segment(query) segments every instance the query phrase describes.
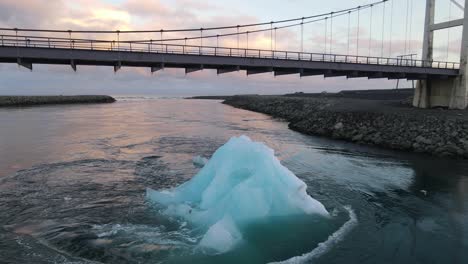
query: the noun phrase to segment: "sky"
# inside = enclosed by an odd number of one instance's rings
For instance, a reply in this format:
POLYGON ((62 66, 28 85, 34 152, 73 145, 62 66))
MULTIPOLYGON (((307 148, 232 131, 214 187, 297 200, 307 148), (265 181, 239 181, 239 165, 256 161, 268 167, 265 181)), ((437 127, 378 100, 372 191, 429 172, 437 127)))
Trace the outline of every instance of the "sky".
MULTIPOLYGON (((232 25, 271 21, 315 15, 371 3, 377 1, 367 0, 226 0, 0 0, 0 28, 30 28, 76 30, 133 30, 191 28, 232 25)), ((242 71, 217 76, 214 70, 206 70, 186 75, 183 69, 168 69, 152 74, 145 68, 123 68, 115 74, 111 67, 79 66, 76 73, 68 66, 35 65, 32 72, 14 64, 0 64, 0 94, 12 95, 51 94, 90 94, 178 96, 228 94, 280 94, 294 92, 334 92, 342 90, 394 88, 397 81, 336 78, 326 78, 319 76, 301 78, 296 75, 274 77, 272 73, 248 76, 242 71)), ((326 32, 324 21, 304 25, 304 51, 322 53, 325 49, 325 38, 329 53, 346 54, 348 50, 348 29, 350 38, 350 54, 356 54, 357 32, 359 32, 359 55, 364 55, 392 57, 403 54, 414 53, 421 57, 425 0, 389 0, 385 5, 385 17, 383 5, 379 5, 371 9, 362 11, 359 16, 359 29, 357 25, 357 13, 349 17, 345 16, 333 19, 333 28, 329 21, 326 32)), ((445 61, 459 61, 461 28, 435 32, 435 59, 445 61)), ((278 31, 276 45, 278 50, 300 51, 300 27, 278 31)), ((463 12, 448 0, 436 0, 436 23, 463 17, 463 12)), ((249 36, 249 48, 270 48, 270 34, 266 32, 249 36)), ((237 47, 237 38, 220 39, 220 46, 237 47)), ((115 36, 74 35, 74 37, 98 37, 115 40, 115 36)), ((158 34, 145 34, 145 39, 160 38, 158 34)), ((215 40, 204 40, 203 45, 216 45, 215 40)), ((181 37, 180 33, 170 35, 166 33, 165 38, 181 37)), ((241 47, 245 47, 246 41, 241 36, 241 47)), ((128 40, 142 36, 126 35, 128 40)), ((200 41, 193 41, 188 44, 198 45, 200 41)), ((409 82, 402 86, 410 86, 409 82)))

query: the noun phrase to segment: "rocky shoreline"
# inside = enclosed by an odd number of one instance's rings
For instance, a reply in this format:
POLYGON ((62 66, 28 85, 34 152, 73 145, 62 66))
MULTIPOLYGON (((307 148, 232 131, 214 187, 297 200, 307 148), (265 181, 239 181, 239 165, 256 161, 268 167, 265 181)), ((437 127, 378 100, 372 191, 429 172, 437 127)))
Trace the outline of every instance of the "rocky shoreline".
POLYGON ((276 96, 235 96, 224 101, 223 103, 235 107, 262 113, 287 120, 291 129, 307 134, 329 137, 353 142, 361 144, 372 145, 386 148, 418 152, 441 156, 448 156, 464 158, 468 158, 468 111, 464 110, 422 109, 415 109, 398 101, 386 101, 343 98, 307 98, 276 96))
POLYGON ((7 107, 30 106, 38 105, 61 104, 78 104, 101 103, 112 103, 116 101, 113 97, 105 95, 78 95, 76 96, 0 96, 0 107, 7 107))

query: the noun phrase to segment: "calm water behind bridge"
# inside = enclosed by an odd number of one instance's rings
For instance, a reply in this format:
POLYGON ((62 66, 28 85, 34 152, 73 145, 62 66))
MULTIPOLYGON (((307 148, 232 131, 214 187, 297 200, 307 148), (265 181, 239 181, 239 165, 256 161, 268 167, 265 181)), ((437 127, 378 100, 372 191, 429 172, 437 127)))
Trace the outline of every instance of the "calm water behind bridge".
POLYGON ((162 100, 126 99, 113 104, 97 105, 53 106, 0 110, 0 263, 260 263, 283 260, 309 252, 315 253, 306 261, 316 263, 468 263, 468 162, 442 159, 382 150, 302 135, 288 129, 285 123, 260 114, 232 108, 213 101, 166 99, 162 100), (159 189, 174 186, 189 179, 198 171, 192 164, 192 157, 198 155, 208 157, 231 137, 242 134, 265 143, 274 149, 281 162, 307 183, 309 194, 324 204, 334 216, 329 224, 305 225, 301 223, 286 229, 284 225, 264 227, 268 232, 257 231, 256 244, 224 255, 206 256, 193 249, 198 238, 175 220, 165 219, 144 201, 145 187, 159 189), (356 220, 347 232, 335 233, 351 219, 345 207, 356 213, 356 220), (333 232, 339 236, 317 250, 319 243, 327 240, 333 232))

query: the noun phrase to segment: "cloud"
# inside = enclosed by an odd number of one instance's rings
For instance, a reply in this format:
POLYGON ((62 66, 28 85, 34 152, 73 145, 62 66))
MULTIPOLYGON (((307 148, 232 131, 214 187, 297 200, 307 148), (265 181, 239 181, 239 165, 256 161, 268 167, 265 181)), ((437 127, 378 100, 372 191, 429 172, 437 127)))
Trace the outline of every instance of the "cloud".
POLYGON ((137 16, 149 18, 156 17, 165 17, 172 13, 170 9, 157 0, 151 1, 128 0, 122 4, 122 8, 126 10, 130 13, 137 16))
POLYGON ((53 14, 56 10, 64 10, 65 7, 62 1, 58 0, 30 0, 26 1, 22 0, 2 0, 0 3, 0 22, 3 26, 12 27, 29 27, 38 25, 51 24, 55 20, 53 14))

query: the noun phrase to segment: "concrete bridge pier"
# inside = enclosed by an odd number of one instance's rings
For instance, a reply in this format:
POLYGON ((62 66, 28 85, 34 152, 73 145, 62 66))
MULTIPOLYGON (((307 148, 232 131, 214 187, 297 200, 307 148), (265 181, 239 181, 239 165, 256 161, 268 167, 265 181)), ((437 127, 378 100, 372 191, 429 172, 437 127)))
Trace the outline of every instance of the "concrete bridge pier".
POLYGON ((463 26, 462 44, 460 58, 460 63, 459 76, 454 78, 440 79, 429 79, 418 81, 415 91, 413 101, 413 106, 420 108, 443 107, 447 107, 451 109, 463 109, 467 108, 468 100, 468 87, 466 79, 467 74, 468 48, 468 10, 467 6, 468 0, 465 0, 464 18, 436 24, 434 23, 435 7, 435 0, 426 0, 425 25, 423 43, 423 53, 422 60, 429 61, 433 61, 433 43, 434 31, 459 26, 463 26))
POLYGON ((451 89, 449 105, 448 105, 450 109, 463 109, 467 108, 468 102, 468 89, 466 79, 467 72, 465 71, 467 70, 466 63, 466 57, 462 63, 464 63, 464 67, 459 70, 462 71, 463 69, 463 73, 460 73, 460 76, 453 79, 451 85, 452 89, 451 89))

